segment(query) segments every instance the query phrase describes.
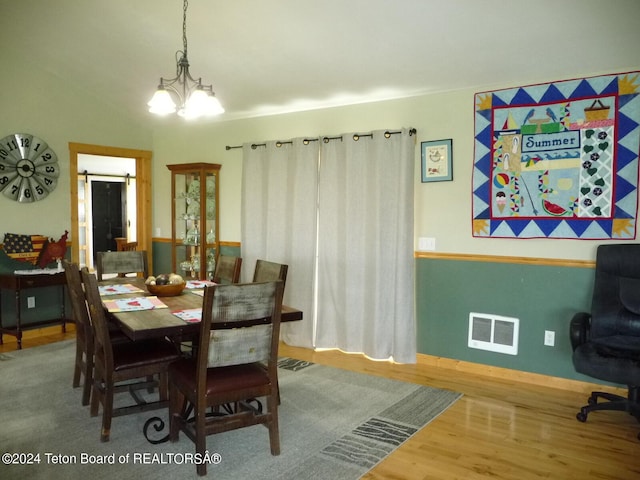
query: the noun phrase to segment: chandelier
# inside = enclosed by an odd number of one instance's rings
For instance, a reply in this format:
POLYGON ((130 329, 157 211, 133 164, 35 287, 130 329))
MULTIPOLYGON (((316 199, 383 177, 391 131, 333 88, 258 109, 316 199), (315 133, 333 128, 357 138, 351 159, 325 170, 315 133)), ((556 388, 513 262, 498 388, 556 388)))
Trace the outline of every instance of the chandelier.
POLYGON ((189 63, 187 55, 187 44, 186 21, 188 1, 184 0, 183 11, 183 50, 176 52, 177 63, 176 68, 176 76, 170 79, 160 78, 160 82, 154 95, 148 103, 149 112, 160 115, 167 115, 177 112, 181 116, 187 119, 197 118, 203 116, 211 116, 223 113, 224 109, 216 97, 211 85, 203 85, 201 79, 194 79, 189 72, 189 63), (178 101, 177 106, 170 92, 176 96, 178 101))

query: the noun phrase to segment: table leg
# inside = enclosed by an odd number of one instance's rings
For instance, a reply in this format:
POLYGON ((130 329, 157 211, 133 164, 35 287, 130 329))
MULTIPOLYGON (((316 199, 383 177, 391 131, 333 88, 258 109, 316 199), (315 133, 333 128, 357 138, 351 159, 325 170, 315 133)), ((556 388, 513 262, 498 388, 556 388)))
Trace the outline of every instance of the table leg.
POLYGON ((4 344, 3 343, 3 333, 1 329, 2 329, 2 290, 0 290, 0 345, 4 344))
POLYGON ((18 350, 22 349, 22 340, 21 317, 20 293, 17 289, 16 289, 15 295, 16 317, 16 335, 18 350))
POLYGON ((63 284, 60 289, 61 293, 61 312, 62 328, 62 332, 66 334, 66 321, 65 300, 65 287, 63 284))

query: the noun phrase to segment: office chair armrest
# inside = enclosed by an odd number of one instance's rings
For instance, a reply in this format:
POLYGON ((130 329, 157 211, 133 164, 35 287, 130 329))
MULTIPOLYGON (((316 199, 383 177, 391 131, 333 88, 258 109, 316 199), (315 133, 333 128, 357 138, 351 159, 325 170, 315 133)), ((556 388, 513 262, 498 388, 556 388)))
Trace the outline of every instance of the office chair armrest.
POLYGON ((584 344, 589 338, 591 318, 591 314, 586 312, 578 312, 573 317, 570 324, 570 339, 573 351, 580 345, 584 344))

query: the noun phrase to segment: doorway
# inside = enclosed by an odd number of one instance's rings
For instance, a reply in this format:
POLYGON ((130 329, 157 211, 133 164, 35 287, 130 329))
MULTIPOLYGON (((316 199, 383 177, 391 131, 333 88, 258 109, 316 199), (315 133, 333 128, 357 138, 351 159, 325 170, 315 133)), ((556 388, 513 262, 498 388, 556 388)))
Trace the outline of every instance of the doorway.
POLYGON ((78 192, 79 234, 78 238, 79 248, 79 267, 87 266, 92 271, 99 251, 117 250, 117 239, 123 238, 130 242, 137 241, 137 231, 136 162, 135 158, 109 157, 94 155, 78 154, 78 192))
MULTIPOLYGON (((117 183, 121 186, 109 186, 111 197, 118 197, 116 192, 119 187, 121 207, 117 207, 117 201, 112 198, 114 203, 110 204, 110 215, 115 210, 122 209, 122 235, 117 235, 113 219, 111 233, 98 233, 98 237, 102 238, 122 236, 138 242, 139 248, 149 252, 149 267, 152 272, 152 239, 151 235, 152 223, 151 200, 151 164, 152 152, 144 150, 137 150, 86 144, 69 143, 70 158, 71 234, 71 259, 76 263, 89 266, 93 264, 94 252, 106 249, 116 250, 115 241, 110 248, 93 248, 93 209, 89 206, 92 202, 94 184, 98 185, 98 189, 106 190, 106 184, 117 183), (129 165, 127 173, 115 175, 107 169, 123 162, 129 165), (92 158, 95 165, 102 165, 99 169, 86 167, 85 162, 87 158, 92 158), (101 169, 103 174, 98 174, 101 169)), ((106 213, 107 206, 103 205, 106 213)))

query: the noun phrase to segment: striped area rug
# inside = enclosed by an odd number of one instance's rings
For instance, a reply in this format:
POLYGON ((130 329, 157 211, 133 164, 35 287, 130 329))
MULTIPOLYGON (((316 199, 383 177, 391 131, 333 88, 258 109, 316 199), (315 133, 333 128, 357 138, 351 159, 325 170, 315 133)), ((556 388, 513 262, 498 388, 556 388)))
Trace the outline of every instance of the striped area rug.
MULTIPOLYGON (((358 479, 405 441, 454 403, 461 395, 457 393, 295 360, 283 357, 280 362, 281 404, 279 408, 281 455, 270 455, 268 430, 260 425, 207 437, 207 448, 215 462, 208 465, 208 477, 219 479, 240 479, 353 480, 358 479)), ((90 417, 88 407, 81 407, 81 389, 71 388, 75 342, 67 341, 0 355, 0 453, 25 454, 39 461, 27 464, 0 465, 0 476, 3 480, 18 479, 78 479, 105 480, 114 478, 157 479, 196 478, 195 465, 188 460, 195 450, 193 443, 183 434, 177 443, 150 444, 143 435, 144 424, 150 417, 159 416, 168 422, 166 410, 114 418, 110 442, 100 443, 100 417, 90 417)), ((126 392, 116 400, 120 403, 131 401, 126 392)), ((166 430, 158 433, 159 438, 166 434, 166 430)))

